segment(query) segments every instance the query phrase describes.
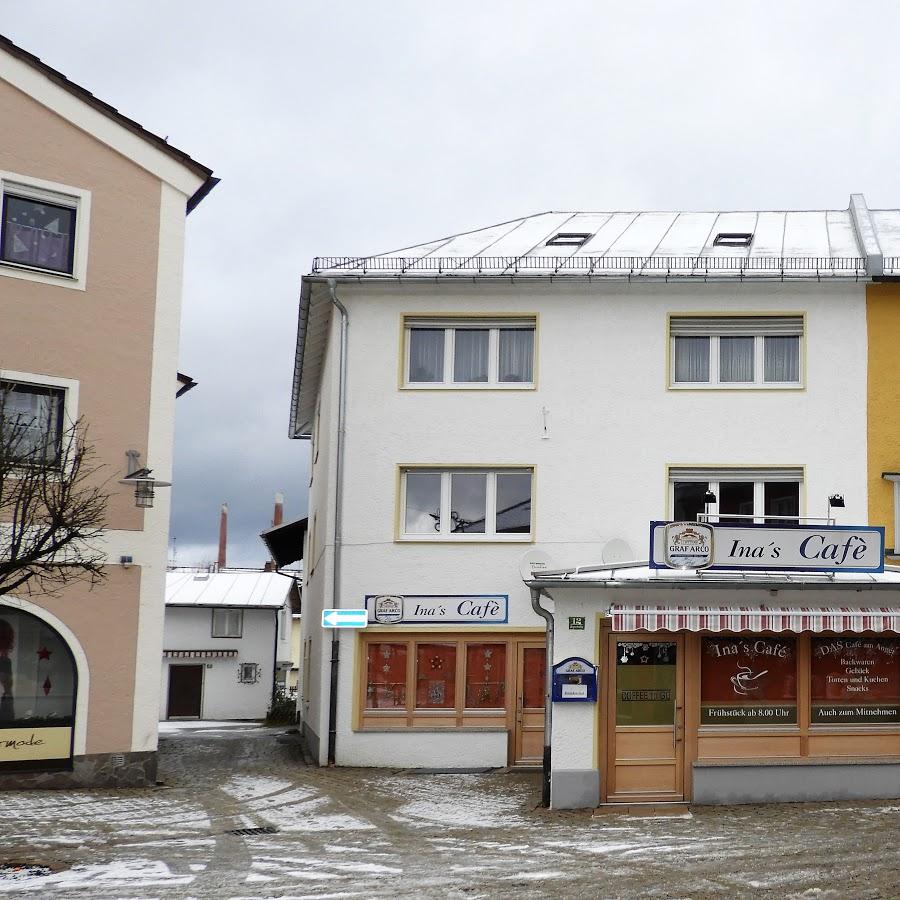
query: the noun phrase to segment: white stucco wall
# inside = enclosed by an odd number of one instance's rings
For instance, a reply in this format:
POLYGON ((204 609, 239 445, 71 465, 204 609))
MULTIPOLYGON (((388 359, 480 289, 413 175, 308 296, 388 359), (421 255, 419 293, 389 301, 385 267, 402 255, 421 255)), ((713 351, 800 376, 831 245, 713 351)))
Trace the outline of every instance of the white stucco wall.
POLYGON ((236 649, 238 656, 222 659, 162 659, 159 713, 160 720, 167 718, 168 684, 169 667, 174 664, 204 664, 201 719, 261 719, 265 717, 272 694, 275 639, 275 609, 244 609, 243 636, 239 638, 211 638, 212 612, 211 608, 166 607, 165 627, 163 642, 164 649, 236 649), (254 684, 241 684, 238 679, 239 664, 257 662, 260 667, 259 680, 254 684))
MULTIPOLYGON (((509 594, 511 625, 541 626, 518 574, 518 559, 532 546, 547 552, 558 565, 599 564, 603 545, 613 537, 627 541, 637 558, 646 558, 650 520, 667 517, 666 465, 793 465, 806 467, 800 513, 824 516, 827 495, 842 492, 847 504, 839 518, 844 524, 867 521, 865 416, 866 336, 864 285, 823 283, 557 284, 338 285, 338 293, 350 313, 343 573, 339 602, 329 595, 327 567, 316 591, 316 605, 362 606, 366 593, 509 594), (533 544, 419 544, 394 541, 399 464, 534 465, 535 539, 533 544), (666 314, 709 311, 806 313, 806 390, 668 391, 666 314), (398 389, 402 313, 492 312, 538 315, 536 391, 407 391, 398 389), (542 411, 548 409, 549 438, 542 439, 542 411)), ((357 734, 352 731, 353 641, 342 635, 337 746, 339 761, 389 764, 400 739, 390 734, 357 734)), ((310 610, 305 627, 319 644, 318 727, 327 729, 327 650, 330 634, 319 629, 319 614, 310 610)), ((458 755, 438 740, 430 765, 449 765, 458 755)), ((309 516, 328 493, 316 474, 309 516)), ((570 763, 585 766, 580 747, 570 763)), ((458 739, 478 748, 479 735, 458 739)))

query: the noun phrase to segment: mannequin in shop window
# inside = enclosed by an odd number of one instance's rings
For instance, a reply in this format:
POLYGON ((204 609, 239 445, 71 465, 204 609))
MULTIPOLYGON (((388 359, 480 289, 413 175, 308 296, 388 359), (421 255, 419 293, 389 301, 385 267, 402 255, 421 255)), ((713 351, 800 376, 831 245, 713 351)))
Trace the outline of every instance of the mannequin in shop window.
POLYGON ((0 723, 14 721, 13 692, 13 682, 12 661, 9 656, 14 644, 15 634, 11 625, 5 619, 0 619, 0 723))

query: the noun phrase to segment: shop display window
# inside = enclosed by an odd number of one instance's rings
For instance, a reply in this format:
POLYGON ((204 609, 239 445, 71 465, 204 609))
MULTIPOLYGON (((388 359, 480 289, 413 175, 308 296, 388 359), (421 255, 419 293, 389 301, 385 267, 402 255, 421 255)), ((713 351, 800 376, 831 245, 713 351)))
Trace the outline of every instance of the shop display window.
POLYGON ((675 714, 677 663, 677 645, 673 642, 649 642, 617 641, 616 646, 616 726, 652 726, 673 725, 675 714))
POLYGON ((456 709, 456 664, 457 648, 455 644, 443 644, 432 643, 417 645, 416 699, 416 709, 456 709))
POLYGON ((837 635, 832 637, 813 637, 811 643, 811 724, 895 724, 900 722, 900 640, 888 637, 846 636, 837 635))
POLYGON ((438 641, 435 636, 412 635, 379 640, 363 640, 363 674, 360 680, 363 697, 360 705, 363 722, 374 726, 381 720, 391 727, 473 725, 495 726, 504 724, 518 698, 522 708, 534 711, 543 710, 546 672, 544 647, 527 646, 518 649, 519 638, 489 640, 452 635, 438 641))
POLYGON ((469 709, 501 709, 505 707, 506 671, 506 644, 484 644, 466 644, 465 695, 465 707, 469 709))
POLYGON ((701 725, 797 725, 797 663, 796 640, 792 637, 765 637, 750 634, 701 638, 701 725))
POLYGON ((2 607, 0 611, 0 729, 73 726, 76 679, 74 663, 68 647, 57 633, 42 621, 29 614, 2 607))
POLYGON ((369 643, 367 651, 366 707, 370 709, 406 709, 407 662, 407 645, 403 643, 369 643))

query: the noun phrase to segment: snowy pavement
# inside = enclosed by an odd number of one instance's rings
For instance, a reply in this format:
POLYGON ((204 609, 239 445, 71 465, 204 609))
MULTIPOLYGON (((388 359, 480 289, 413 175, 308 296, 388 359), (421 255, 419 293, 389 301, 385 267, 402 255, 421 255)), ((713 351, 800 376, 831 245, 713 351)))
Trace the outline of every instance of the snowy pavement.
POLYGON ((590 812, 553 812, 538 808, 540 780, 533 774, 427 775, 401 771, 304 768, 293 743, 278 740, 280 732, 242 723, 191 724, 165 728, 161 738, 161 775, 166 785, 153 790, 7 793, 0 796, 0 893, 47 898, 361 898, 679 897, 897 898, 899 803, 813 804, 694 809, 689 816, 645 818, 616 814, 592 818, 590 812), (48 865, 52 874, 15 877, 1 868, 8 863, 48 865), (274 833, 232 835, 229 829, 274 828, 274 833))

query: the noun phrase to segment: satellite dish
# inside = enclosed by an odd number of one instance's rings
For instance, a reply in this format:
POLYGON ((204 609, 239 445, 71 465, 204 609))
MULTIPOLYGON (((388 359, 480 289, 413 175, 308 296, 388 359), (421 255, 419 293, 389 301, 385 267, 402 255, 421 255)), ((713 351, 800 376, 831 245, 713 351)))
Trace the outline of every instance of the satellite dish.
POLYGON ((631 547, 626 541, 617 538, 609 541, 605 544, 601 553, 601 559, 604 565, 609 565, 634 561, 634 553, 631 547))
POLYGON ((533 549, 526 552, 521 558, 519 564, 519 569, 520 575, 523 581, 527 581, 532 579, 542 571, 554 568, 554 565, 549 554, 541 550, 533 549))

